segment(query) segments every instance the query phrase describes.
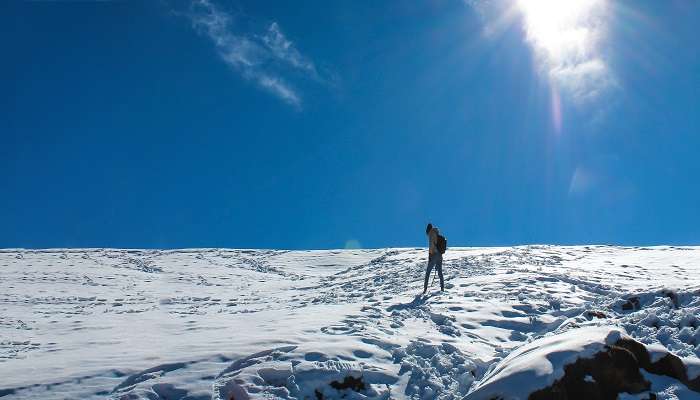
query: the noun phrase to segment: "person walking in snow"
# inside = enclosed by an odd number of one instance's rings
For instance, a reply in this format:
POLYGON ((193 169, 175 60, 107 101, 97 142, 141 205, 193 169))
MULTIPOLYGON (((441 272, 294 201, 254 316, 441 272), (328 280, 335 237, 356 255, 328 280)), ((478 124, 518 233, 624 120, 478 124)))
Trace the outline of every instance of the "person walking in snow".
POLYGON ((436 267, 440 281, 441 291, 444 291, 444 284, 442 268, 442 255, 446 248, 446 241, 443 236, 441 236, 438 228, 429 223, 426 228, 426 234, 428 237, 429 251, 429 255, 427 269, 425 275, 423 295, 427 290, 429 277, 430 277, 433 267, 436 267))

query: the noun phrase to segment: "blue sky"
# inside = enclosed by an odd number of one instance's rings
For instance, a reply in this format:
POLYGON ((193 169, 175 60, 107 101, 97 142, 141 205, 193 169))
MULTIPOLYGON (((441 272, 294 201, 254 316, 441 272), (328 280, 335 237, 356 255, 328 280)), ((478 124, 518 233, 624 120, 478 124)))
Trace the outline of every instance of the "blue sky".
POLYGON ((212 0, 208 1, 90 2, 2 2, 0 16, 3 61, 0 65, 0 247, 148 247, 327 248, 425 245, 424 226, 429 220, 441 227, 451 245, 473 246, 541 243, 700 244, 700 111, 700 1, 571 1, 571 9, 522 1, 398 1, 278 2, 212 0))

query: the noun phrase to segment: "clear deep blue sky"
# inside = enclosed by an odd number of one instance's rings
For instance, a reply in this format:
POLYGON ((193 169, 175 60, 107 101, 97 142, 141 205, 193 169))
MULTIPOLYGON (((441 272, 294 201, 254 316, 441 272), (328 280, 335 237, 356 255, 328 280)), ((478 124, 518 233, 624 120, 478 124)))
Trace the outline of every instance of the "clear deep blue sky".
POLYGON ((590 28, 597 37, 580 54, 561 59, 534 32, 528 37, 528 13, 507 1, 324 1, 282 2, 213 0, 209 3, 156 1, 96 2, 1 2, 0 15, 2 53, 0 107, 0 247, 150 247, 322 248, 408 246, 425 245, 424 226, 429 220, 441 227, 451 245, 473 246, 542 243, 565 244, 700 244, 700 1, 620 1, 593 12, 590 28))

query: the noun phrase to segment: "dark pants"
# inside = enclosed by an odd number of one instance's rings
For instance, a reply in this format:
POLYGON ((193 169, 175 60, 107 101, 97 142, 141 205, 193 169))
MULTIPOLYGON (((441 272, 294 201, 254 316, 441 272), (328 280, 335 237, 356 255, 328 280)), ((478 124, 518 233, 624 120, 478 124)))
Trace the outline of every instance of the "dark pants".
POLYGON ((429 257, 428 264, 425 276, 424 285, 424 292, 427 292, 428 283, 433 267, 436 267, 440 280, 441 291, 444 291, 444 284, 442 268, 442 255, 438 253, 439 254, 431 255, 429 257))

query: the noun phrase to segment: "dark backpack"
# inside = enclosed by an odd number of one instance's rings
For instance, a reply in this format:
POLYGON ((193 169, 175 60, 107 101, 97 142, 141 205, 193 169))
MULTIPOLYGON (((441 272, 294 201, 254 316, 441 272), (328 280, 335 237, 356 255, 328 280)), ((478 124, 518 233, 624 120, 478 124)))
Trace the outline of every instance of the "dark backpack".
POLYGON ((445 237, 439 234, 437 236, 436 246, 440 254, 444 254, 446 252, 447 246, 447 241, 445 237))

